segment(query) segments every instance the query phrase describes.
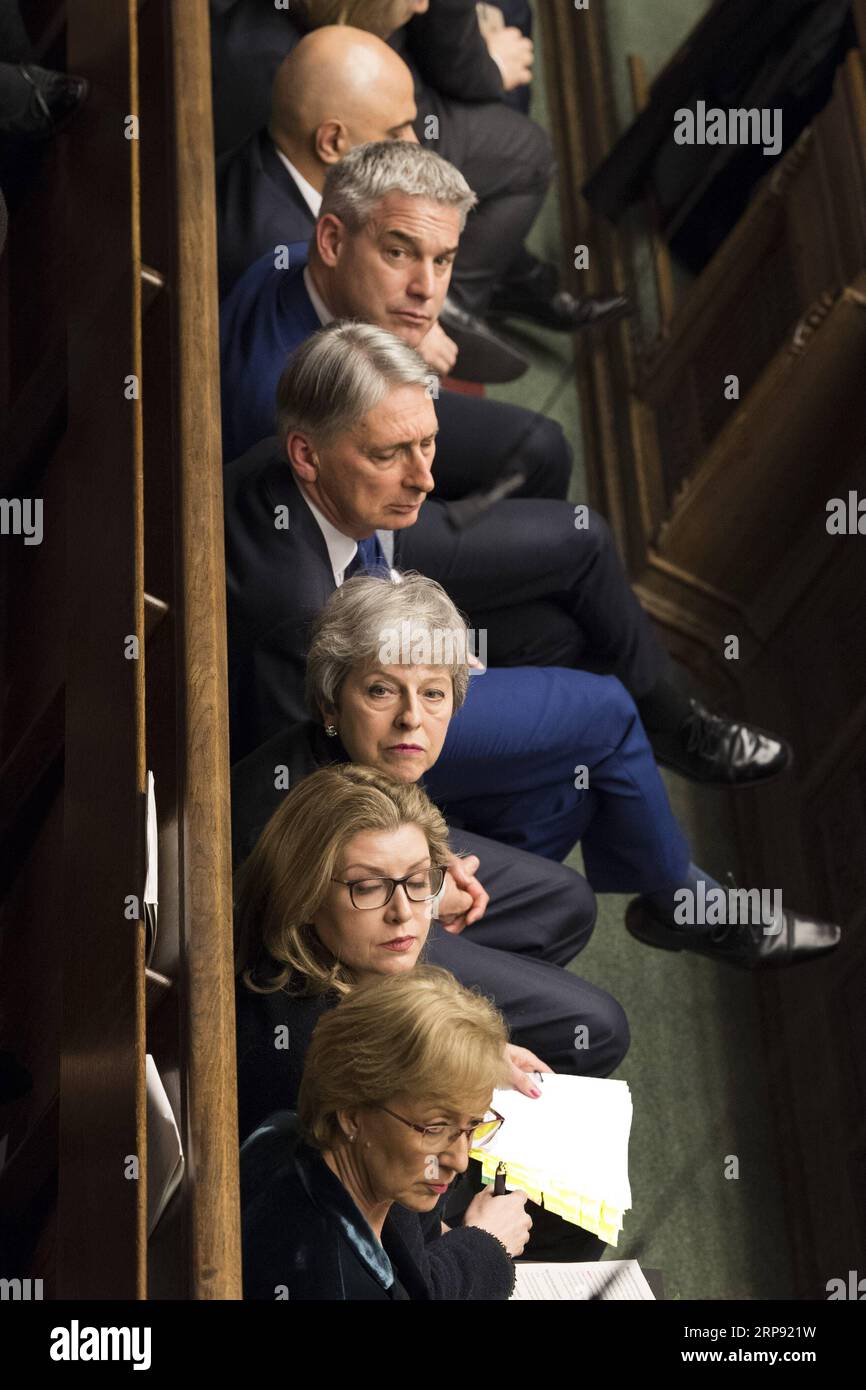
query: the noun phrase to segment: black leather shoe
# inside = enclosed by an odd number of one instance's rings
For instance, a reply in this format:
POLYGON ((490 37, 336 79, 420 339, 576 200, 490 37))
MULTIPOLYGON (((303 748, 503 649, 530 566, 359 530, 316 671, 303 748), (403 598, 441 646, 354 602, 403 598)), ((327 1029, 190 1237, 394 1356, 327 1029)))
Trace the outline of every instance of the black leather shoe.
POLYGON ((721 785, 746 785, 769 779, 788 769, 793 763, 792 749, 787 742, 755 726, 734 722, 712 714, 697 700, 690 699, 690 713, 676 731, 647 731, 657 762, 693 781, 721 785))
POLYGON ((742 969, 774 969, 810 961, 836 948, 842 935, 838 925, 782 908, 782 930, 775 934, 767 933, 761 923, 732 924, 716 927, 708 932, 688 927, 674 928, 658 915, 652 904, 641 896, 631 902, 626 911, 626 927, 631 935, 645 944, 669 951, 689 951, 716 959, 742 969))
POLYGON ((31 64, 20 64, 19 71, 32 90, 31 106, 27 116, 14 133, 27 135, 33 138, 48 138, 58 133, 69 121, 87 96, 90 83, 84 78, 60 73, 31 64))
POLYGON ((518 350, 496 333, 479 317, 463 310, 448 296, 439 317, 439 324, 458 347, 459 355, 453 374, 459 380, 489 384, 506 383, 520 378, 528 368, 528 361, 518 350))
POLYGON ((539 262, 531 273, 516 280, 502 282, 494 292, 489 309, 490 318, 522 318, 556 331, 573 332, 602 323, 614 322, 635 312, 628 297, 620 295, 579 299, 559 287, 559 277, 555 267, 539 262))

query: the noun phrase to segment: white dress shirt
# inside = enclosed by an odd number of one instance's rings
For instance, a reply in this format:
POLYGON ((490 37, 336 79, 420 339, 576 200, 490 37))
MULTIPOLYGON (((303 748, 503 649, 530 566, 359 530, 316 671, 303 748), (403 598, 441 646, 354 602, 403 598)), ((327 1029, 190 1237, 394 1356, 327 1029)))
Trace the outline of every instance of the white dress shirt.
POLYGON ((309 182, 292 163, 280 148, 274 143, 276 154, 286 168, 310 210, 314 218, 318 218, 322 200, 322 196, 309 182))
POLYGON ((341 587, 345 577, 345 571, 357 553, 358 547, 356 541, 340 532, 324 515, 312 501, 303 489, 299 487, 304 500, 316 519, 325 541, 336 587, 341 587))

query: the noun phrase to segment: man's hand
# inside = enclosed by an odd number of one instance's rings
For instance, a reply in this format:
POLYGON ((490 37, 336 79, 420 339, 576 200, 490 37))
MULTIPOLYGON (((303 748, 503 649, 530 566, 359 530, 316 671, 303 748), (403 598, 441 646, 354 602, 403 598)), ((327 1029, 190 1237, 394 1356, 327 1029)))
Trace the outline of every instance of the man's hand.
POLYGON ((463 1227, 475 1226, 487 1231, 498 1238, 513 1258, 521 1254, 529 1238, 532 1221, 524 1206, 528 1198, 525 1192, 518 1190, 493 1198, 493 1184, 474 1197, 467 1208, 463 1220, 463 1227))
POLYGON ((457 360, 458 350, 457 346, 446 334, 437 321, 431 328, 418 345, 417 349, 426 362, 440 375, 447 375, 453 368, 457 360))
POLYGON ((478 857, 471 855, 464 858, 453 856, 449 864, 439 908, 438 918, 447 931, 457 934, 483 916, 489 903, 489 895, 475 876, 480 864, 478 857))
POLYGON ((482 33, 490 55, 499 67, 506 92, 531 82, 534 56, 534 49, 532 41, 524 36, 517 27, 486 27, 482 26, 482 33))
POLYGON ((542 1093, 528 1073, 551 1073, 552 1069, 529 1050, 512 1044, 506 1044, 505 1055, 511 1074, 511 1083, 514 1089, 531 1098, 539 1098, 542 1093))

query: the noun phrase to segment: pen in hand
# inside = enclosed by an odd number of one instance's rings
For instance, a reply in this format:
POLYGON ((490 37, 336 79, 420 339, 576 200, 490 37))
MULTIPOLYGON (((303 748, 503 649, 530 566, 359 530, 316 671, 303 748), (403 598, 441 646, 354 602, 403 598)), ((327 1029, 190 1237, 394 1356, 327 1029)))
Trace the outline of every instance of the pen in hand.
POLYGON ((507 1195, 506 1188, 506 1166, 504 1162, 500 1160, 497 1166, 494 1178, 493 1193, 493 1197, 498 1196, 507 1195))

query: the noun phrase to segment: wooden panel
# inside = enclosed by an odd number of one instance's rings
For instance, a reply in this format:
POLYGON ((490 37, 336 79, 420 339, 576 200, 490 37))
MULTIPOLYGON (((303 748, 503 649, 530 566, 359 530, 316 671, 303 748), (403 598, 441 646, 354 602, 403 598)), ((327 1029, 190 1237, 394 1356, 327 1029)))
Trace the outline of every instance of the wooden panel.
MULTIPOLYGON (((859 460, 866 421, 866 394, 862 390, 862 362, 866 353, 866 274, 793 341, 791 347, 779 353, 752 393, 741 405, 678 498, 673 514, 658 538, 658 550, 683 570, 716 585, 751 611, 753 627, 760 627, 761 594, 789 559, 792 535, 807 545, 813 535, 824 558, 838 548, 838 538, 827 536, 825 504, 829 497, 838 496, 854 461, 859 460), (812 468, 812 460, 820 458, 829 436, 835 440, 830 467, 812 468), (789 486, 793 473, 798 486, 789 486)), ((809 579, 800 567, 802 585, 809 579)))
MULTIPOLYGON (((580 194, 581 187, 613 143, 618 130, 602 5, 576 11, 571 6, 541 5, 538 15, 545 29, 544 49, 549 74, 550 124, 556 144, 559 166, 568 173, 559 181, 563 247, 585 244, 591 247, 590 270, 571 274, 571 287, 576 294, 606 293, 612 286, 637 298, 627 238, 594 214, 580 194)), ((589 501, 609 519, 617 543, 632 572, 644 563, 644 489, 633 485, 636 472, 632 414, 621 405, 631 394, 635 374, 632 337, 641 330, 634 320, 609 328, 602 336, 578 335, 574 349, 586 457, 594 462, 587 470, 589 501)))
POLYGON ((189 1184, 190 1294, 196 1298, 241 1298, 233 963, 232 956, 227 686, 221 444, 220 440, 216 244, 207 0, 172 0, 172 55, 176 151, 177 242, 175 259, 177 428, 176 532, 183 600, 179 637, 179 707, 182 756, 185 766, 180 852, 187 1072, 186 1141, 194 1183, 189 1184))
MULTIPOLYGON (((866 598, 861 537, 828 537, 825 502, 854 488, 866 496, 864 363, 866 353, 866 64, 855 50, 839 69, 832 101, 759 189, 723 248, 682 298, 660 340, 646 336, 651 313, 584 351, 577 364, 590 492, 615 529, 641 598, 673 652, 714 688, 736 681, 727 707, 791 738, 797 756, 792 776, 731 800, 739 834, 742 879, 782 885, 786 902, 843 922, 841 949, 810 968, 763 975, 757 981, 782 1188, 800 1295, 825 1298, 826 1279, 858 1266, 866 1240, 866 1089, 863 999, 866 988, 866 874, 861 850, 866 828, 866 598), (741 634, 741 661, 721 662, 721 635, 741 634), (734 371, 741 377, 741 401, 724 402, 722 377, 734 371)), ((591 218, 576 191, 616 136, 611 72, 600 5, 576 16, 551 5, 540 12, 548 31, 552 119, 562 169, 563 240, 588 242, 603 283, 629 284, 633 249, 627 222, 613 228, 591 218)), ((675 83, 682 54, 696 43, 694 32, 663 78, 675 83)), ((858 0, 854 11, 866 39, 866 5, 858 0)))
POLYGON ((58 1292, 64 1298, 134 1298, 145 1293, 146 1139, 144 1131, 144 933, 142 920, 125 916, 125 903, 143 890, 143 584, 141 528, 141 401, 125 398, 125 377, 141 374, 139 341, 140 271, 137 241, 137 141, 125 139, 124 119, 135 112, 135 5, 84 0, 69 9, 69 66, 91 79, 91 98, 70 133, 69 246, 75 277, 70 289, 69 428, 64 452, 68 479, 69 615, 66 740, 65 927, 63 1047, 60 1089, 60 1161, 57 1240, 58 1292), (141 644, 139 660, 125 659, 125 642, 133 634, 141 644), (132 1155, 140 1162, 138 1182, 126 1176, 132 1155), (91 234, 97 216, 101 235, 91 234))

